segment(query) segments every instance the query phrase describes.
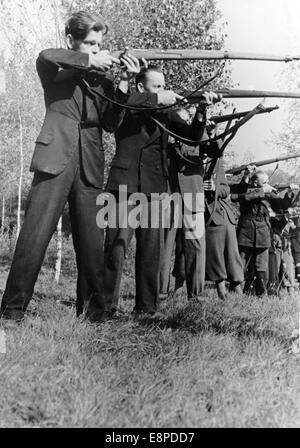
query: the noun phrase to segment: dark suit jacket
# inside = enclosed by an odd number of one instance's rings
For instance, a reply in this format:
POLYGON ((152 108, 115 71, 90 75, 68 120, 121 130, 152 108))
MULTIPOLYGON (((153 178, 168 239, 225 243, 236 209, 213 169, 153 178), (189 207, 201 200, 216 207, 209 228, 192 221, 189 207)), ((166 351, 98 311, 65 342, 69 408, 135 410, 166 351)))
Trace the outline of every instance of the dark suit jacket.
MULTIPOLYGON (((112 80, 105 75, 97 76, 97 81, 90 91, 86 91, 81 79, 90 73, 88 66, 88 55, 76 51, 61 49, 49 49, 41 52, 37 60, 37 69, 44 91, 46 110, 46 116, 40 133, 36 141, 36 145, 31 164, 31 171, 38 171, 55 175, 62 172, 78 146, 81 142, 82 162, 87 179, 94 187, 103 188, 104 154, 102 144, 102 129, 111 132, 115 130, 121 119, 123 111, 107 102, 103 101, 93 94, 93 89, 113 98, 116 98, 112 80), (84 101, 86 101, 86 114, 88 119, 90 110, 96 107, 98 111, 98 118, 96 126, 88 129, 81 129, 80 123, 82 119, 84 101), (55 79, 61 69, 73 74, 66 79, 55 83, 55 79)), ((117 99, 122 102, 126 102, 128 97, 119 92, 117 99)))
MULTIPOLYGON (((167 154, 168 134, 161 131, 158 127, 151 119, 151 113, 130 111, 126 113, 121 125, 116 133, 116 154, 112 162, 107 185, 107 190, 111 191, 118 190, 119 185, 126 185, 129 193, 140 191, 148 195, 152 193, 161 193, 167 191, 167 181, 168 173, 167 154)), ((167 127, 178 134, 190 139, 195 140, 199 139, 199 132, 202 133, 202 128, 198 121, 194 120, 192 125, 188 125, 176 112, 155 112, 155 117, 167 127)), ((147 107, 157 107, 157 94, 143 94, 145 97, 138 93, 131 95, 128 104, 142 104, 147 107)))
MULTIPOLYGON (((215 192, 205 192, 205 220, 207 223, 209 219, 213 225, 224 225, 224 217, 226 213, 229 220, 232 224, 236 224, 236 219, 234 214, 229 204, 226 199, 230 193, 230 189, 227 182, 224 169, 223 162, 222 158, 218 158, 216 163, 212 175, 216 188, 215 192)), ((206 161, 204 179, 206 174, 210 171, 211 165, 214 161, 210 159, 209 164, 206 161)))

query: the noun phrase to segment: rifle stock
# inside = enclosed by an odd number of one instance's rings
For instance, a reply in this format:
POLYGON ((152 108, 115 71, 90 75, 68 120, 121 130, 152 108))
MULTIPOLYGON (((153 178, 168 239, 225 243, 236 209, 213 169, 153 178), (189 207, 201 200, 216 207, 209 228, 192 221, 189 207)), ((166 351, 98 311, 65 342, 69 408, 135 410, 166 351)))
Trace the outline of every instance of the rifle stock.
POLYGON ((288 62, 300 60, 300 55, 291 55, 261 54, 220 50, 174 49, 162 50, 164 49, 127 49, 124 51, 118 51, 112 52, 112 55, 119 58, 126 53, 128 53, 139 59, 154 60, 224 60, 228 59, 235 60, 246 60, 269 61, 277 61, 288 62))

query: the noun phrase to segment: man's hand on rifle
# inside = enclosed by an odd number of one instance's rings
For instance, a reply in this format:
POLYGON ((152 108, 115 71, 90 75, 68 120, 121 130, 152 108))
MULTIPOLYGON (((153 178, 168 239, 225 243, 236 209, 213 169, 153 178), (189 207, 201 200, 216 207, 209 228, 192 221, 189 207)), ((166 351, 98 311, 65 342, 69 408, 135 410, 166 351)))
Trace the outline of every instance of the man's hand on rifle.
POLYGON ((206 122, 206 131, 210 139, 216 136, 217 127, 215 122, 211 120, 207 119, 206 122))
POLYGON ((277 192, 276 188, 272 187, 270 184, 266 183, 262 185, 262 188, 264 193, 268 193, 277 192))
POLYGON ((249 183, 252 175, 254 174, 256 170, 256 166, 254 165, 248 165, 246 169, 244 170, 243 179, 244 182, 249 183))
MULTIPOLYGON (((140 73, 141 69, 140 61, 135 57, 130 54, 124 54, 120 59, 120 60, 122 64, 121 80, 126 81, 127 81, 134 77, 135 75, 140 73)), ((142 58, 142 62, 145 68, 147 68, 148 64, 146 60, 142 58)))
POLYGON ((253 164, 252 166, 251 164, 246 166, 248 167, 244 170, 244 174, 247 175, 251 175, 251 176, 255 173, 256 169, 256 165, 253 164))
POLYGON ((164 91, 157 93, 158 100, 158 104, 164 106, 170 106, 175 104, 180 100, 184 100, 183 103, 187 103, 187 100, 184 99, 184 97, 178 94, 171 90, 164 90, 164 91))
POLYGON ((203 96, 203 98, 200 102, 199 105, 201 105, 207 107, 213 105, 218 102, 220 102, 223 98, 224 97, 220 94, 217 94, 211 91, 209 92, 204 92, 202 96, 203 96))
POLYGON ((216 189, 215 183, 213 179, 212 178, 209 180, 207 180, 203 182, 204 190, 205 191, 215 191, 216 189))
POLYGON ((297 184, 290 184, 289 188, 294 192, 299 192, 300 188, 300 186, 297 184))
POLYGON ((100 51, 96 54, 90 54, 89 57, 89 66, 94 69, 100 71, 105 72, 112 68, 113 64, 120 64, 120 60, 117 58, 111 55, 108 50, 102 50, 104 51, 100 51))

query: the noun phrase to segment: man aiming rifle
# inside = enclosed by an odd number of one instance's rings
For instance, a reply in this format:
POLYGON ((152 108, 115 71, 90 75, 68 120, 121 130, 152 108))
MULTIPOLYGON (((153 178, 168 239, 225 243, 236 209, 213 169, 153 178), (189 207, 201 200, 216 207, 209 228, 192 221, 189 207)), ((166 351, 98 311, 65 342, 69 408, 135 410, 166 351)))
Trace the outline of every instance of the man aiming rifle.
POLYGON ((260 170, 255 172, 255 167, 249 165, 249 169, 245 171, 244 175, 240 183, 231 186, 231 201, 240 203, 240 216, 237 229, 238 241, 241 256, 244 264, 245 278, 244 292, 249 292, 254 281, 257 295, 263 295, 267 293, 269 253, 269 249, 271 245, 270 222, 269 208, 271 207, 274 211, 290 207, 297 196, 299 192, 299 187, 291 185, 291 188, 278 194, 275 188, 268 184, 268 175, 264 172, 260 170))
POLYGON ((116 197, 116 214, 121 212, 121 200, 120 189, 125 187, 128 194, 143 193, 147 199, 137 227, 133 228, 127 220, 133 206, 128 204, 125 220, 127 225, 121 226, 121 217, 117 216, 117 227, 108 226, 105 247, 105 296, 109 298, 115 310, 118 304, 121 276, 125 257, 128 245, 135 233, 137 243, 136 258, 136 294, 135 315, 147 313, 152 314, 158 310, 159 292, 158 278, 161 260, 162 216, 158 217, 159 221, 157 227, 152 227, 151 194, 161 195, 168 192, 168 169, 166 157, 166 151, 168 140, 168 133, 161 130, 153 118, 185 138, 200 141, 205 125, 205 111, 207 106, 221 100, 221 96, 206 92, 202 98, 191 125, 182 120, 176 111, 162 110, 158 107, 169 97, 176 99, 175 92, 165 90, 165 76, 159 67, 151 65, 141 70, 136 79, 136 86, 137 92, 132 94, 133 97, 142 94, 149 94, 149 106, 152 112, 133 110, 127 110, 122 122, 116 133, 116 154, 112 162, 107 184, 106 190, 116 197), (145 214, 148 218, 147 223, 143 222, 145 214))
MULTIPOLYGON (((114 132, 125 114, 121 108, 101 99, 102 94, 122 104, 127 102, 128 96, 124 94, 124 84, 114 92, 112 77, 107 76, 107 72, 113 65, 122 63, 125 67, 120 77, 127 77, 139 71, 138 60, 129 56, 121 61, 102 49, 102 41, 107 28, 102 19, 96 15, 82 11, 72 15, 67 22, 65 27, 67 48, 48 49, 41 52, 37 60, 37 69, 44 92, 46 108, 46 116, 40 133, 37 139, 31 166, 34 177, 27 201, 25 219, 18 239, 12 264, 1 304, 1 318, 22 320, 33 293, 34 286, 43 261, 44 255, 66 203, 69 203, 72 232, 78 270, 77 291, 77 315, 85 311, 86 317, 92 322, 100 322, 110 316, 110 304, 103 295, 104 258, 103 249, 104 232, 96 224, 96 199, 103 187, 104 167, 104 153, 102 143, 102 131, 114 132)), ((147 104, 148 94, 139 96, 139 105, 147 104)), ((171 104, 177 100, 172 98, 166 104, 171 104)))

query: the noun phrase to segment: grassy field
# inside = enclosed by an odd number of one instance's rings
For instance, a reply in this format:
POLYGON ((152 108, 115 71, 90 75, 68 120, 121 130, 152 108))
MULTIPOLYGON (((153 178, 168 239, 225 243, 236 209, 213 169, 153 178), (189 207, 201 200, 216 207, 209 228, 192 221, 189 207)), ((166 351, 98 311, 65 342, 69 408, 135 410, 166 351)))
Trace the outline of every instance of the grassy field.
MULTIPOLYGON (((300 357, 291 353, 293 329, 297 328, 299 296, 263 299, 231 296, 225 304, 217 300, 213 290, 202 303, 188 302, 184 293, 164 304, 158 317, 135 321, 130 314, 133 307, 134 282, 129 270, 123 281, 121 307, 123 311, 117 319, 96 327, 76 318, 73 303, 75 288, 74 277, 63 276, 59 285, 53 283, 53 271, 44 269, 41 273, 27 319, 20 325, 0 324, 6 330, 7 354, 0 356, 0 427, 178 427, 300 427, 300 357)), ((0 293, 3 289, 8 270, 2 266, 0 274, 0 293)))

